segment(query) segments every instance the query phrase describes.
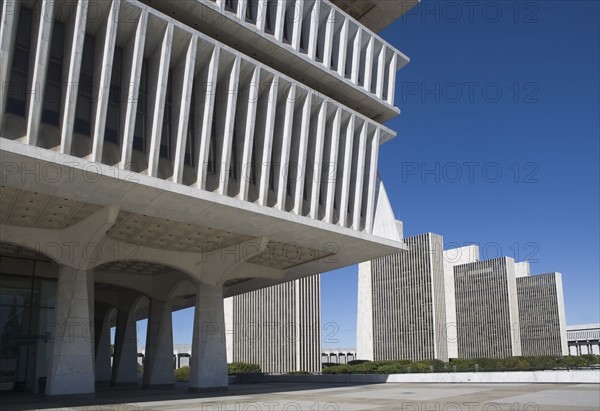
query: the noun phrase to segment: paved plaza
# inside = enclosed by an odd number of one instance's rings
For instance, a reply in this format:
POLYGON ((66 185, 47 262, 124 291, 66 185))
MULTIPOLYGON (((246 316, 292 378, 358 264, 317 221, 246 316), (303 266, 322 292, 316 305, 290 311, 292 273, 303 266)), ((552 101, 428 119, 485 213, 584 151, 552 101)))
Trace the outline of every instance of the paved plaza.
POLYGON ((30 396, 2 396, 0 409, 4 411, 46 409, 109 410, 113 411, 156 410, 258 411, 293 410, 327 411, 346 410, 459 411, 466 410, 505 411, 564 410, 600 410, 600 386, 595 384, 401 384, 394 383, 357 385, 270 383, 266 384, 232 385, 228 393, 208 394, 190 394, 182 384, 171 390, 147 390, 127 388, 111 388, 99 389, 95 399, 55 401, 47 404, 30 396))

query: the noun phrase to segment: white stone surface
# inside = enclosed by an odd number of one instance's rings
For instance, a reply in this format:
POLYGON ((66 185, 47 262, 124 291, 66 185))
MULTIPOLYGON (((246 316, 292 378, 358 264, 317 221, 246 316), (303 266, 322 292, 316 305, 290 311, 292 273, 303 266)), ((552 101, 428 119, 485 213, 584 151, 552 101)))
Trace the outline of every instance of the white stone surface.
POLYGON ((197 282, 196 306, 194 320, 192 348, 192 356, 190 360, 190 381, 189 386, 191 390, 217 389, 228 387, 227 362, 227 356, 225 342, 225 333, 223 296, 222 287, 209 285, 197 282))
POLYGON ((144 365, 143 384, 146 387, 152 387, 169 386, 174 384, 173 340, 172 319, 172 312, 171 303, 152 298, 150 302, 150 311, 148 321, 146 343, 146 353, 144 365))
POLYGON ((443 254, 444 283, 446 310, 446 336, 448 344, 448 358, 458 358, 457 328, 456 319, 456 301, 454 279, 454 266, 479 261, 479 246, 475 245, 471 245, 462 247, 445 250, 443 254))
POLYGON ((93 310, 94 299, 93 288, 93 272, 80 270, 68 266, 62 265, 59 272, 57 294, 55 331, 46 389, 46 395, 85 394, 94 393, 95 387, 93 310))
POLYGON ((530 267, 530 263, 527 261, 523 261, 525 262, 515 262, 515 275, 517 278, 531 275, 530 267))

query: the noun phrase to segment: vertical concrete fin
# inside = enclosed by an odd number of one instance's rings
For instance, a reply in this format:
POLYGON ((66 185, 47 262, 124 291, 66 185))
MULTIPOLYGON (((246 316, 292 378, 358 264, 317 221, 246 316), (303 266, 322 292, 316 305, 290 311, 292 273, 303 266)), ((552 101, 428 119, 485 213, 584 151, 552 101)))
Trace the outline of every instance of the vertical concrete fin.
POLYGON ((309 38, 308 55, 311 60, 314 60, 316 56, 317 45, 318 41, 319 26, 320 12, 321 4, 321 0, 315 0, 312 12, 311 11, 310 31, 309 38))
POLYGON ((234 130, 236 114, 238 91, 239 93, 239 85, 241 57, 237 56, 232 68, 228 83, 228 93, 225 120, 222 151, 220 162, 220 167, 219 194, 223 195, 227 195, 229 180, 231 161, 232 145, 232 141, 234 137, 234 130))
POLYGON ((310 195, 310 203, 309 205, 310 209, 309 216, 315 220, 318 216, 319 202, 321 175, 323 152, 326 127, 327 113, 329 103, 323 102, 319 110, 317 128, 316 143, 314 149, 314 163, 306 166, 313 168, 312 183, 312 189, 310 195))
POLYGON ((338 107, 334 116, 330 145, 330 151, 328 154, 327 175, 323 179, 326 185, 325 211, 324 222, 332 223, 334 203, 336 191, 337 170, 338 162, 338 152, 340 136, 342 109, 338 107))
POLYGON ((354 40, 352 62, 352 67, 351 80, 354 84, 358 84, 359 79, 360 67, 361 52, 362 44, 362 35, 363 31, 362 27, 359 27, 356 35, 354 40))
POLYGON ((377 97, 381 99, 383 98, 384 80, 386 60, 387 46, 383 44, 380 52, 378 58, 378 64, 376 84, 376 88, 375 92, 377 97))
POLYGON ((251 175, 251 167, 257 166, 252 163, 252 153, 254 149, 254 137, 257 118, 257 110, 259 94, 260 80, 261 71, 260 67, 254 68, 248 94, 248 103, 245 130, 241 169, 240 194, 240 199, 247 201, 251 175))
POLYGON ((131 163, 133 143, 137 113, 140 86, 146 36, 148 16, 147 10, 142 10, 137 25, 136 31, 134 36, 130 41, 129 47, 132 47, 131 54, 132 59, 130 76, 128 84, 127 98, 123 135, 123 139, 120 168, 127 170, 131 170, 131 163))
MULTIPOLYGON (((374 50, 375 42, 374 38, 370 36, 367 47, 366 54, 364 72, 364 80, 363 87, 366 91, 370 93, 370 90, 373 72, 372 71, 373 66, 374 50)), ((365 31, 363 34, 369 35, 365 31)))
POLYGON ((368 127, 368 123, 364 121, 360 135, 358 154, 358 158, 356 168, 357 171, 356 176, 356 184, 354 196, 354 202, 352 228, 355 230, 360 230, 361 220, 361 213, 363 193, 363 183, 365 176, 366 149, 368 127))
POLYGON ((117 34, 120 4, 120 0, 113 0, 110 11, 108 16, 101 56, 100 67, 100 75, 98 87, 98 96, 96 100, 95 112, 93 116, 92 152, 90 159, 94 162, 100 162, 102 158, 102 154, 110 90, 114 54, 117 34))
POLYGON ((274 125, 276 116, 278 89, 279 77, 275 76, 270 84, 268 106, 266 116, 267 116, 262 157, 260 186, 259 191, 259 197, 258 201, 260 205, 266 205, 268 196, 270 173, 270 166, 272 153, 274 125))
POLYGON ((381 130, 378 126, 371 141, 371 157, 369 174, 368 179, 368 191, 366 217, 366 230, 368 233, 372 233, 373 228, 375 205, 376 188, 377 178, 377 164, 380 141, 380 134, 381 130))
POLYGON ((63 107, 61 131, 61 139, 60 152, 66 154, 70 154, 72 142, 73 131, 77 100, 78 89, 85 34, 87 16, 88 2, 84 1, 77 2, 73 34, 69 59, 68 73, 65 97, 63 107))
POLYGON ((29 109, 27 119, 27 144, 35 146, 37 143, 44 101, 44 90, 46 86, 46 79, 48 68, 50 54, 52 31, 54 23, 54 12, 55 2, 52 0, 43 0, 39 6, 39 16, 34 66, 33 71, 33 76, 29 100, 29 109))
MULTIPOLYGON (((203 111, 199 151, 199 155, 196 186, 202 189, 206 189, 206 182, 208 170, 208 162, 210 149, 212 128, 212 121, 213 117, 216 92, 216 87, 219 69, 220 53, 221 50, 219 46, 215 46, 208 67, 207 78, 203 97, 202 93, 198 93, 198 99, 203 98, 202 113, 203 111)), ((195 108, 198 110, 199 105, 195 108)))
POLYGON ((349 24, 349 19, 344 16, 339 16, 344 19, 344 20, 340 34, 339 50, 338 63, 337 71, 339 76, 344 77, 345 75, 345 71, 347 55, 348 41, 349 24))
POLYGON ((304 7, 305 1, 303 0, 298 0, 294 2, 294 12, 293 31, 291 43, 294 50, 299 51, 300 49, 301 32, 302 28, 304 11, 304 7))
POLYGON ((333 45, 334 34, 336 17, 336 12, 334 7, 331 7, 326 22, 325 40, 324 47, 323 60, 323 64, 326 69, 330 69, 332 57, 333 45))
POLYGON ((350 119, 346 132, 344 149, 343 170, 341 184, 339 218, 339 225, 346 228, 347 222, 350 188, 350 182, 352 166, 352 158, 356 120, 356 116, 353 114, 350 119))
POLYGON ((289 164, 291 140, 293 130, 294 110, 297 87, 295 86, 290 86, 287 95, 286 99, 284 119, 281 152, 278 171, 279 175, 277 180, 280 180, 277 188, 277 208, 281 210, 285 210, 289 169, 289 164))
POLYGON ((300 137, 298 159, 298 168, 299 172, 297 176, 296 188, 294 196, 294 205, 293 212, 299 215, 302 213, 302 208, 305 186, 305 181, 307 166, 307 154, 310 125, 312 106, 312 93, 310 93, 305 100, 302 115, 302 122, 300 128, 300 137))
POLYGON ((397 72, 398 54, 394 52, 390 65, 389 73, 388 88, 387 97, 387 101, 390 105, 394 105, 395 97, 395 88, 396 84, 397 72))
POLYGON ((173 33, 174 28, 173 23, 169 23, 166 28, 161 44, 157 83, 156 86, 156 95, 152 105, 153 106, 152 115, 152 125, 150 131, 150 137, 151 139, 149 152, 148 171, 149 176, 157 176, 161 142, 163 127, 163 121, 165 106, 169 77, 169 71, 171 56, 173 33))
POLYGON ((182 80, 182 90, 180 103, 178 108, 179 112, 178 118, 176 118, 177 124, 176 148, 174 159, 173 181, 180 184, 182 181, 186 148, 187 142, 190 116, 190 112, 197 51, 197 36, 193 35, 190 40, 184 64, 182 80))

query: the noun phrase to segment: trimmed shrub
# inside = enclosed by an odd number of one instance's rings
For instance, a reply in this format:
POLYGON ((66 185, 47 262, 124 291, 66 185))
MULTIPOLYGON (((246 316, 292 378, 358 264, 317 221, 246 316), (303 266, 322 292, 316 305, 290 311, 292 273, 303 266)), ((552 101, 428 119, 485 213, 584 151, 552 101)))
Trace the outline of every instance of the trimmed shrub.
POLYGON ((260 365, 249 363, 236 362, 228 364, 228 375, 235 375, 253 373, 261 373, 260 365))
POLYGON ((175 380, 178 382, 189 382, 190 378, 190 368, 189 366, 185 366, 178 369, 175 369, 174 374, 175 380))

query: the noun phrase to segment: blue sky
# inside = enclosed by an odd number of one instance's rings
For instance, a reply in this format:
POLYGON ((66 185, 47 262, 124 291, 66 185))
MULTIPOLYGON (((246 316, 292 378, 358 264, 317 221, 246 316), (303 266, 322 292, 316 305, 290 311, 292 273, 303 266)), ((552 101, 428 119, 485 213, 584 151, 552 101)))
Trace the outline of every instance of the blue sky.
MULTIPOLYGON (((380 151, 380 171, 397 218, 404 221, 405 237, 431 231, 443 235, 446 244, 480 243, 482 257, 492 258, 502 255, 530 261, 532 273, 562 272, 568 324, 600 322, 599 212, 599 99, 600 2, 595 1, 479 2, 425 1, 417 9, 382 32, 382 37, 411 58, 410 64, 398 72, 396 103, 403 113, 387 124, 399 134, 380 151)), ((351 267, 322 275, 322 324, 332 323, 323 333, 323 347, 354 347, 356 330, 357 267, 351 267)))
MULTIPOLYGON (((532 273, 562 271, 568 324, 600 322, 599 214, 600 66, 600 1, 424 1, 419 7, 381 33, 382 37, 411 58, 410 64, 398 72, 396 103, 403 113, 388 124, 399 136, 383 146, 380 155, 380 170, 397 218, 404 221, 405 237, 430 231, 444 235, 446 245, 480 244, 483 259, 504 255, 531 262, 532 273)), ((321 275, 323 348, 355 347, 357 284, 357 266, 321 275)), ((174 343, 191 343, 192 310, 174 313, 174 343)), ((140 343, 144 340, 145 327, 140 323, 140 343)))

